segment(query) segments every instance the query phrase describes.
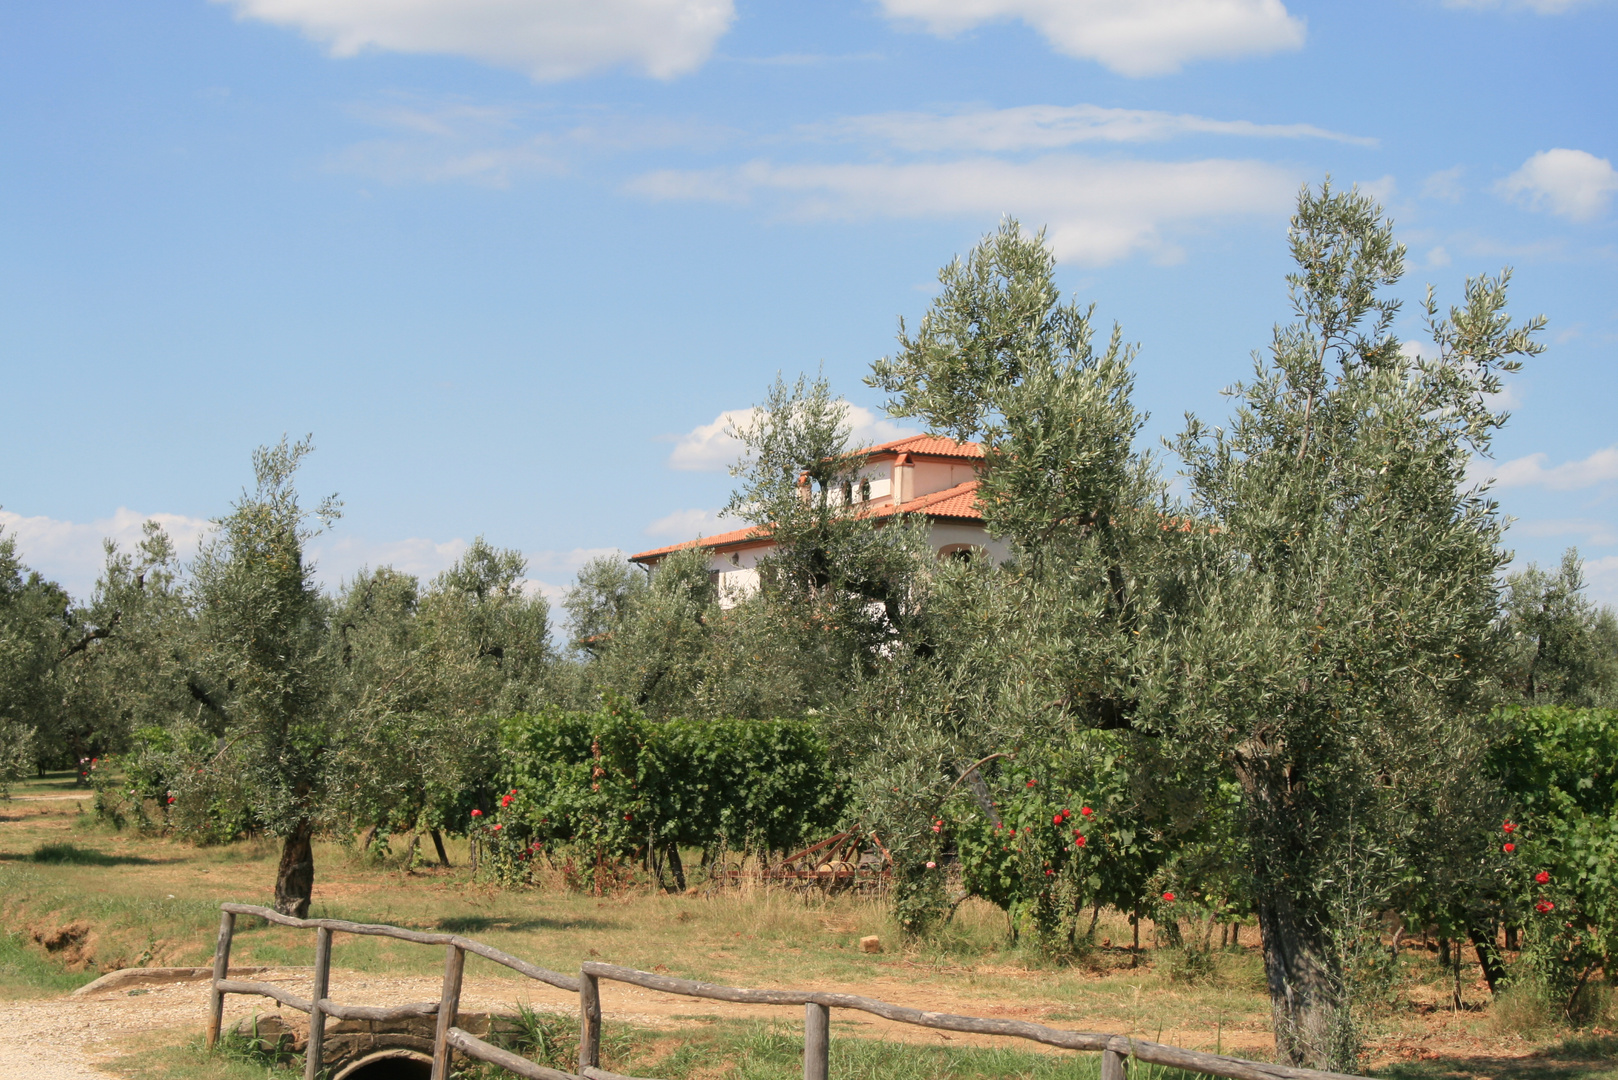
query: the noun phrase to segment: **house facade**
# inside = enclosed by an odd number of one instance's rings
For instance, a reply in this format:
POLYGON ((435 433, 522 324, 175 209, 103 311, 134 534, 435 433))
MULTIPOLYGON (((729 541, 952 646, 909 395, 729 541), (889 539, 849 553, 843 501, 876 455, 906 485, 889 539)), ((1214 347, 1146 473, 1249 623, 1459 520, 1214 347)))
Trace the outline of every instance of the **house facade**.
MULTIPOLYGON (((1006 545, 987 534, 977 502, 978 472, 985 458, 980 445, 921 434, 872 447, 862 468, 830 496, 859 506, 878 521, 902 514, 925 516, 931 545, 941 558, 975 552, 998 562, 1010 555, 1006 545)), ((758 588, 758 564, 776 545, 757 525, 654 549, 633 555, 630 560, 650 570, 672 552, 698 547, 708 551, 710 573, 716 577, 721 605, 729 606, 758 588)))

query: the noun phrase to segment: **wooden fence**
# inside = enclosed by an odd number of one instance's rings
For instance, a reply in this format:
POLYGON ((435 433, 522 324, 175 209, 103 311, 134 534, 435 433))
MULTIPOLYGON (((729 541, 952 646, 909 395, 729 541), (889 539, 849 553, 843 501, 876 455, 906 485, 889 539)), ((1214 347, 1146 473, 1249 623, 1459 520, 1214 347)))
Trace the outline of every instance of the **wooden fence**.
POLYGON ((1194 1051, 1121 1035, 1070 1031, 1022 1021, 971 1017, 908 1008, 857 995, 812 991, 744 989, 665 976, 587 960, 576 977, 541 968, 492 947, 458 935, 420 932, 391 926, 330 919, 296 919, 262 907, 223 903, 211 987, 207 1042, 211 1048, 220 1035, 225 994, 259 994, 310 1015, 305 1080, 315 1080, 320 1071, 325 1017, 382 1022, 435 1015, 437 1023, 433 1054, 432 1080, 448 1080, 451 1050, 492 1063, 531 1080, 636 1080, 600 1069, 601 1015, 599 984, 604 978, 670 994, 730 1002, 805 1007, 804 1080, 828 1080, 829 1025, 831 1008, 856 1009, 899 1023, 943 1030, 1020 1038, 1059 1048, 1101 1053, 1101 1080, 1125 1080, 1129 1059, 1232 1080, 1364 1080, 1358 1077, 1194 1051), (486 958, 530 978, 579 995, 580 1038, 578 1074, 541 1066, 455 1027, 467 952, 486 958), (339 1005, 327 996, 333 933, 380 936, 447 948, 440 1001, 385 1007, 339 1005), (227 979, 236 915, 256 916, 278 924, 317 931, 312 996, 302 999, 272 984, 227 979))

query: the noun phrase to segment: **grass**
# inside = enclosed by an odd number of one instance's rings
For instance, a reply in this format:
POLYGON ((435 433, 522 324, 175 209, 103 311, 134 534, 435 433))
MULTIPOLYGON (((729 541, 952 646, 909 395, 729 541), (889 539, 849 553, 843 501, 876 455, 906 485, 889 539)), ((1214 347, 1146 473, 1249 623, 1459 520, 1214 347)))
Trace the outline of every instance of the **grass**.
MULTIPOLYGON (((698 1031, 622 1025, 603 1044, 603 1067, 609 1071, 674 1080, 795 1080, 802 1076, 802 1030, 780 1022, 720 1022, 698 1031)), ((980 1078, 984 1080, 1099 1080, 1099 1055, 1033 1051, 1012 1047, 953 1047, 887 1043, 868 1039, 839 1037, 834 1028, 829 1057, 829 1075, 841 1078, 881 1078, 885 1080, 945 1080, 949 1078, 980 1078)), ((220 1053, 207 1054, 195 1037, 182 1040, 154 1040, 112 1065, 132 1080, 240 1080, 299 1075, 304 1064, 300 1055, 275 1056, 239 1037, 233 1042, 222 1042, 220 1053)), ((545 1065, 570 1070, 576 1066, 576 1027, 570 1022, 554 1024, 541 1017, 531 1037, 508 1040, 508 1046, 545 1065)), ((455 1080, 505 1080, 513 1074, 484 1063, 462 1062, 455 1080)), ((1137 1062, 1131 1073, 1133 1080, 1194 1080, 1192 1075, 1137 1062)))
MULTIPOLYGON (((377 858, 334 843, 316 844, 315 914, 466 934, 544 966, 568 972, 588 957, 703 980, 743 985, 847 990, 915 1006, 1137 1035, 1199 1049, 1263 1058, 1268 1053, 1270 1008, 1254 929, 1244 927, 1242 948, 1217 951, 1209 971, 1188 982, 1173 951, 1129 951, 1130 927, 1119 915, 1104 914, 1097 936, 1108 941, 1072 963, 1055 963, 1010 941, 1002 912, 970 900, 936 940, 905 948, 879 900, 745 887, 706 897, 635 894, 599 898, 553 889, 502 890, 470 879, 465 842, 449 841, 452 868, 403 866, 407 838, 399 837, 392 857, 377 858), (880 936, 886 951, 872 956, 859 950, 860 937, 880 936)), ((220 901, 268 904, 278 848, 262 840, 205 849, 97 824, 86 801, 57 798, 0 805, 0 999, 60 993, 116 966, 201 966, 211 957, 220 901), (76 960, 43 951, 34 934, 78 923, 93 930, 76 960)), ((1557 1029, 1514 1030, 1507 1009, 1495 1010, 1481 985, 1468 981, 1466 1009, 1448 1008, 1448 980, 1430 951, 1406 947, 1389 1001, 1370 1017, 1373 1055, 1385 1075, 1403 1080, 1491 1079, 1615 1080, 1610 1043, 1566 1041, 1557 1029)), ((731 1076, 744 1080, 802 1071, 795 1028, 739 1019, 728 1006, 696 1001, 652 1022, 672 1028, 607 1026, 625 1033, 624 1060, 656 1064, 616 1070, 670 1078, 731 1076), (715 1062, 736 1062, 721 1075, 715 1062)), ((1089 1076, 1093 1063, 1021 1049, 884 1043, 840 1033, 834 1013, 834 1074, 841 1076, 1089 1076)), ((441 951, 386 939, 339 936, 333 954, 339 970, 437 977, 441 951)), ((306 965, 312 962, 313 935, 246 918, 239 920, 233 962, 246 965, 306 965)), ((264 1077, 265 1065, 178 1050, 186 1043, 157 1041, 149 1053, 173 1058, 169 1065, 131 1065, 130 1076, 264 1077)), ((71 773, 19 784, 18 795, 76 795, 71 773)), ((468 979, 504 975, 481 959, 471 961, 468 979)))
POLYGON ((70 972, 34 947, 23 932, 0 931, 0 999, 11 999, 58 995, 73 990, 95 978, 94 973, 70 972))

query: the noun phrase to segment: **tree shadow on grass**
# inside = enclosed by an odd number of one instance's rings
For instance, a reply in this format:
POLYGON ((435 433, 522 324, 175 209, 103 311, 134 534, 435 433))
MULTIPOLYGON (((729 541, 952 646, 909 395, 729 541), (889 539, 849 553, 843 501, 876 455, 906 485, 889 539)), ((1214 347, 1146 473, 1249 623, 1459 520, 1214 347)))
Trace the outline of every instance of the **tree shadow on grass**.
POLYGON ((131 855, 115 855, 66 843, 40 845, 30 854, 0 852, 0 861, 23 862, 57 865, 111 866, 118 865, 158 865, 180 861, 176 859, 156 859, 131 855))
POLYGON ((621 922, 590 917, 556 918, 538 916, 524 917, 477 916, 476 915, 445 917, 438 921, 437 930, 453 933, 479 933, 491 931, 516 932, 539 930, 611 930, 624 928, 621 922))
POLYGON ((1607 1080, 1618 1077, 1618 1036, 1576 1036, 1523 1057, 1485 1056, 1458 1056, 1390 1064, 1376 1070, 1375 1075, 1390 1080, 1471 1080, 1475 1078, 1493 1080, 1607 1080))

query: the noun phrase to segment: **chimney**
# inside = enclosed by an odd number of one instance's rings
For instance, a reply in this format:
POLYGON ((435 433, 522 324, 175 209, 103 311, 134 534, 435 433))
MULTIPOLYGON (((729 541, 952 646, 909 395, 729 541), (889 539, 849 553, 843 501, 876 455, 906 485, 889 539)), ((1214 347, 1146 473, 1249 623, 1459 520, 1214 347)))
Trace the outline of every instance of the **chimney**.
POLYGON ((897 507, 913 499, 913 466, 907 453, 901 452, 895 461, 893 469, 893 505, 897 507))

